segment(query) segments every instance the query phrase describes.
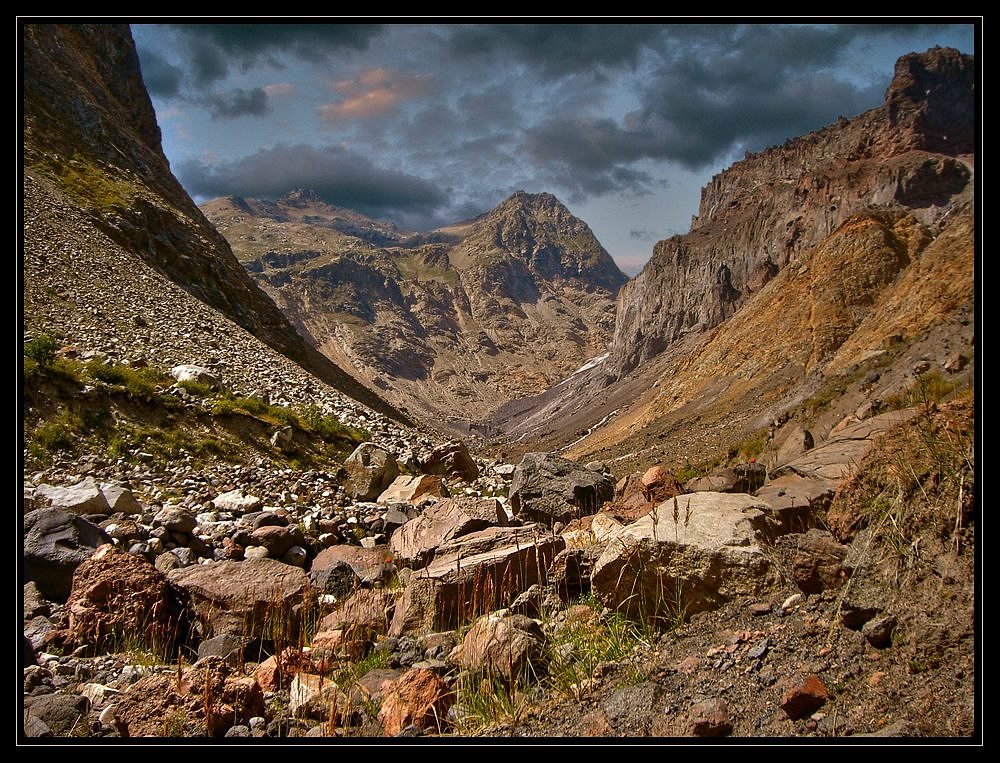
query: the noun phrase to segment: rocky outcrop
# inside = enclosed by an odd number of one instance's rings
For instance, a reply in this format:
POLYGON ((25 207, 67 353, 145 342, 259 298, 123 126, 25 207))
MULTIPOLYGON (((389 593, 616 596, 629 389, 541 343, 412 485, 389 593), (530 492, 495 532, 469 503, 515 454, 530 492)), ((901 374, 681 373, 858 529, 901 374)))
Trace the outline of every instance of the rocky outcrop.
POLYGON ((343 466, 346 476, 344 488, 350 496, 362 500, 373 501, 399 476, 399 468, 394 458, 385 450, 370 442, 359 445, 344 462, 343 466))
POLYGON ((259 558, 240 562, 226 561, 197 565, 171 571, 168 575, 169 582, 190 604, 190 611, 199 624, 203 638, 229 633, 234 634, 248 641, 257 638, 273 637, 278 634, 287 641, 295 641, 299 632, 303 616, 312 603, 312 593, 307 576, 301 569, 267 558, 259 558))
POLYGON ((942 218, 971 182, 971 170, 960 155, 974 151, 975 69, 973 58, 949 49, 935 49, 923 54, 911 54, 899 60, 883 106, 748 157, 713 178, 703 191, 700 207, 689 233, 656 243, 650 263, 620 293, 609 373, 622 377, 688 333, 707 331, 730 317, 777 273, 844 223, 852 215, 870 205, 911 209, 926 224, 942 218))
POLYGON ((426 508, 421 515, 398 528, 389 541, 394 559, 403 564, 421 568, 428 563, 437 549, 449 541, 492 526, 507 524, 506 515, 496 499, 486 498, 459 497, 445 500, 426 508))

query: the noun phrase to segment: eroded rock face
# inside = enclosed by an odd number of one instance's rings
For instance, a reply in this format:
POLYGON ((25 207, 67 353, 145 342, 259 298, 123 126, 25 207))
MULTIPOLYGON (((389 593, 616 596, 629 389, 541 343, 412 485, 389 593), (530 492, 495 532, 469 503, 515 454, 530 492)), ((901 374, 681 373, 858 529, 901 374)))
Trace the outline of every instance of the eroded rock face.
POLYGON ((523 457, 514 474, 509 493, 512 507, 516 515, 530 520, 551 524, 557 521, 566 522, 585 515, 596 513, 602 504, 614 497, 614 477, 607 472, 591 469, 572 461, 548 453, 528 453, 523 457))
POLYGON ((396 736, 405 728, 411 724, 422 728, 444 730, 448 708, 455 702, 454 694, 445 682, 429 669, 415 668, 405 673, 399 678, 384 686, 384 694, 378 717, 386 736, 396 736))
POLYGON ((554 556, 565 547, 565 540, 536 526, 503 528, 493 527, 457 538, 440 546, 433 561, 413 575, 397 604, 389 633, 394 637, 408 632, 427 633, 456 627, 481 615, 508 606, 533 584, 545 582, 548 568, 554 556))
POLYGON ((110 545, 104 545, 79 566, 74 573, 72 590, 67 603, 70 635, 74 642, 101 650, 109 647, 113 649, 124 643, 139 643, 159 653, 169 654, 176 642, 185 636, 182 609, 165 576, 145 559, 116 550, 110 545))
POLYGON ((700 492, 678 497, 659 505, 655 511, 618 531, 613 537, 594 566, 591 578, 594 593, 609 606, 640 617, 674 617, 714 608, 736 596, 757 594, 768 587, 770 562, 758 542, 774 534, 775 526, 762 502, 748 495, 700 492))
POLYGON ((230 633, 249 639, 266 636, 278 628, 287 639, 294 640, 300 628, 302 615, 312 602, 312 590, 307 576, 301 569, 267 558, 227 561, 196 565, 171 571, 168 576, 169 583, 189 598, 193 615, 199 623, 204 637, 230 633))

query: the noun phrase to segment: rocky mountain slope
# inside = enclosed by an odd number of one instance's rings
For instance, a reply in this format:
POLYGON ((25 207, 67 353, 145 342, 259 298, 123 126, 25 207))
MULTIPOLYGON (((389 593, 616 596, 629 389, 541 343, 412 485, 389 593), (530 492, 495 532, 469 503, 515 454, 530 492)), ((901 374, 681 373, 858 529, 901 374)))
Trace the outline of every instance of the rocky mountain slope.
POLYGON ((312 192, 299 190, 273 202, 229 197, 208 202, 202 208, 264 290, 323 353, 380 391, 384 396, 429 421, 462 432, 506 401, 537 393, 604 351, 613 327, 614 297, 626 279, 588 228, 551 195, 518 192, 481 218, 423 234, 406 234, 386 224, 328 205, 312 192))
MULTIPOLYGON (((25 222, 50 214, 45 207, 57 210, 73 207, 75 220, 68 225, 89 227, 94 237, 132 254, 134 270, 149 279, 161 275, 325 382, 378 410, 398 418, 403 416, 312 348, 239 266, 224 239, 210 225, 173 176, 160 145, 160 133, 150 101, 142 81, 135 49, 127 26, 30 24, 23 26, 24 128, 23 160, 26 191, 25 222)), ((52 267, 65 267, 74 243, 56 224, 48 228, 25 225, 26 289, 40 295, 47 293, 47 284, 56 283, 56 289, 73 287, 72 278, 62 282, 46 267, 36 270, 35 252, 48 251, 52 267)), ((110 315, 120 306, 105 303, 103 310, 110 315)), ((26 315, 33 317, 36 304, 29 303, 26 315)), ((62 335, 67 342, 79 341, 72 333, 62 335)), ((129 304, 120 305, 127 317, 129 304)))
POLYGON ((883 106, 739 161, 704 188, 701 207, 689 233, 659 242, 648 265, 620 293, 615 332, 607 361, 533 401, 521 401, 500 412, 495 422, 524 443, 563 445, 578 439, 569 452, 575 456, 658 458, 695 461, 725 450, 747 436, 794 417, 821 439, 833 425, 868 401, 868 412, 913 383, 913 370, 959 373, 957 384, 969 380, 966 362, 974 355, 974 59, 943 48, 899 60, 883 106), (579 438, 609 420, 589 437, 579 438))

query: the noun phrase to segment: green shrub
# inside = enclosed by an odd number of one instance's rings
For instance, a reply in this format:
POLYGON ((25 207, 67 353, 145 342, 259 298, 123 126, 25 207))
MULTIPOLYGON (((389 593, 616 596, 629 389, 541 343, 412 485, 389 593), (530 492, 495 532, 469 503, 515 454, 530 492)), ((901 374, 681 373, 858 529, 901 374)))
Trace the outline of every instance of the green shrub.
POLYGON ((148 398, 156 394, 159 386, 165 385, 171 377, 153 368, 138 368, 96 360, 86 364, 86 372, 95 380, 110 385, 124 388, 128 395, 135 398, 148 398))
POLYGON ((177 383, 178 387, 195 396, 200 397, 208 397, 212 391, 210 385, 193 379, 187 379, 177 383))
POLYGON ((46 334, 42 334, 37 337, 24 344, 23 354, 25 358, 32 360, 39 366, 44 367, 50 366, 54 360, 56 352, 59 346, 55 339, 46 334))

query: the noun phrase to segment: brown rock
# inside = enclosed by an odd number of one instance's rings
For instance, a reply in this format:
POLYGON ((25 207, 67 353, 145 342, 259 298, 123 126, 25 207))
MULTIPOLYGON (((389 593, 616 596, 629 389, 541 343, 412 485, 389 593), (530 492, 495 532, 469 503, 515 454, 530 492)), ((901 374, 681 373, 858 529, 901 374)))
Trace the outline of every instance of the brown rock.
POLYGON ((674 475, 662 466, 657 465, 646 471, 641 478, 643 496, 649 503, 660 503, 684 492, 682 485, 678 482, 674 475))
POLYGON ((261 546, 267 549, 269 558, 280 560, 292 546, 303 544, 304 540, 301 530, 296 526, 263 526, 254 530, 251 535, 251 545, 261 546))
POLYGON ((825 590, 839 588, 847 580, 850 570, 843 565, 849 548, 837 542, 829 532, 813 528, 802 534, 785 536, 779 539, 779 546, 786 548, 790 546, 794 547, 792 558, 792 578, 802 591, 808 593, 819 593, 825 590))
POLYGON ((349 565, 361 583, 370 586, 387 578, 392 571, 391 551, 388 546, 377 546, 370 549, 344 544, 338 544, 329 547, 320 552, 313 561, 310 570, 310 578, 317 581, 318 587, 322 588, 319 582, 324 570, 334 567, 339 561, 349 565))
POLYGON ((424 471, 429 474, 456 477, 471 482, 478 478, 479 471, 464 442, 458 441, 452 441, 433 449, 429 455, 423 459, 421 465, 424 471))
POLYGON ((402 669, 382 668, 378 668, 367 672, 357 682, 359 689, 363 692, 365 696, 374 701, 381 703, 384 697, 385 692, 384 687, 386 683, 392 682, 399 678, 403 673, 402 669))
POLYGON ((289 710, 295 716, 327 721, 333 716, 340 722, 349 717, 353 709, 348 697, 330 677, 310 673, 296 673, 292 679, 289 691, 289 710))
POLYGON ((444 498, 450 495, 440 476, 427 474, 413 476, 409 475, 400 475, 378 496, 377 501, 381 503, 406 502, 417 504, 423 499, 430 497, 444 498))
POLYGON ((418 566, 426 565, 439 547, 448 541, 491 526, 507 524, 505 513, 496 499, 484 498, 462 497, 445 500, 429 507, 418 517, 395 530, 390 540, 390 546, 394 559, 403 564, 418 566))
POLYGON ((378 716, 386 736, 396 736, 407 726, 412 724, 424 729, 443 730, 446 725, 447 711, 454 701, 454 695, 446 683, 433 672, 426 669, 411 669, 400 678, 384 685, 384 696, 378 716))
POLYGON ((490 673, 512 682, 530 670, 533 674, 544 663, 546 638, 538 622, 523 615, 498 616, 492 613, 477 620, 465 637, 463 643, 452 652, 451 660, 465 669, 490 673))
POLYGON ((317 667, 307 654, 298 649, 290 647, 277 654, 270 656, 258 665, 253 676, 263 691, 271 692, 289 688, 292 677, 298 672, 318 672, 317 667))
POLYGON ((454 628, 481 615, 510 605, 517 596, 534 583, 545 584, 547 570, 553 558, 565 545, 563 539, 530 526, 506 528, 493 527, 452 540, 440 547, 434 561, 413 576, 397 603, 389 633, 396 637, 406 632, 426 633, 454 628))
POLYGON ((194 616, 200 624, 203 638, 230 632, 246 638, 272 637, 280 630, 283 637, 293 641, 297 638, 303 615, 312 606, 313 596, 308 579, 301 569, 262 557, 241 562, 227 561, 196 565, 171 571, 167 576, 170 584, 188 596, 194 616))
POLYGON ((358 500, 374 501, 395 479, 399 473, 398 465, 393 457, 387 452, 373 443, 368 442, 360 444, 344 462, 343 467, 347 476, 343 486, 348 495, 358 500))
POLYGON ((819 677, 814 674, 810 674, 803 679, 792 685, 785 693, 782 700, 781 708, 791 720, 797 720, 819 709, 829 697, 828 690, 819 677))
POLYGON ((349 632, 353 637, 364 640, 370 640, 387 632, 395 605, 395 596, 392 592, 381 589, 361 589, 340 603, 327 615, 321 621, 319 627, 320 631, 341 630, 349 632))
POLYGON ((90 645, 98 649, 117 646, 128 641, 137 641, 160 653, 168 653, 182 634, 183 626, 180 606, 164 575, 143 558, 115 550, 114 546, 104 545, 79 566, 73 576, 73 585, 67 605, 71 638, 76 643, 90 645))
POLYGON ((703 477, 695 478, 685 483, 683 488, 688 492, 734 492, 739 482, 739 477, 733 469, 727 468, 721 468, 703 477))
POLYGON ((611 737, 616 736, 615 730, 611 725, 606 713, 602 710, 598 708, 587 713, 580 717, 578 728, 580 736, 585 737, 611 737))
POLYGON ((728 714, 728 706, 724 700, 718 699, 712 699, 694 704, 688 711, 685 727, 685 735, 700 737, 716 737, 728 735, 733 730, 728 714))

